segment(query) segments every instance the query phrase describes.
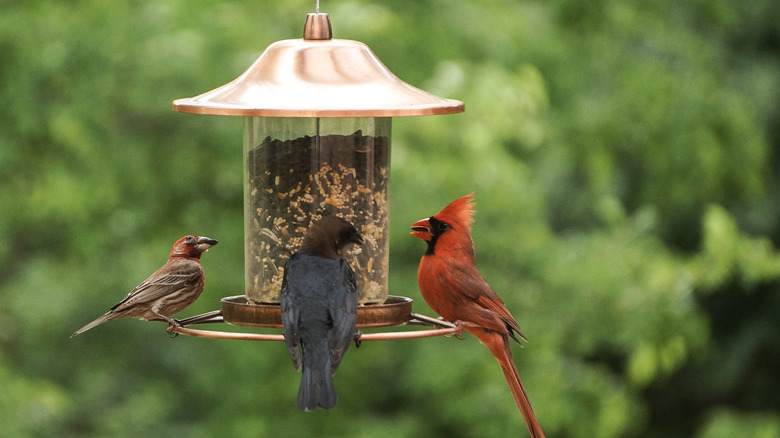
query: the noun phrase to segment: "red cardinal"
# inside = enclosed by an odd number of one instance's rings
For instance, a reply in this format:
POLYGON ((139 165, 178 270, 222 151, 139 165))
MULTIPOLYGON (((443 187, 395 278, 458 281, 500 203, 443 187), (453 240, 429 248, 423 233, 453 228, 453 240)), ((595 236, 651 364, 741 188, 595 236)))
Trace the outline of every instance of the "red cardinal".
POLYGON ((431 308, 446 320, 463 324, 465 329, 478 338, 480 342, 488 347, 499 363, 512 393, 532 437, 545 437, 536 418, 513 361, 509 341, 509 337, 520 343, 516 335, 526 340, 517 323, 501 300, 478 271, 475 261, 473 242, 470 233, 473 211, 472 195, 466 195, 454 201, 435 215, 412 224, 412 235, 427 242, 428 247, 420 262, 418 273, 418 282, 423 297, 431 308))
POLYGON ((199 260, 202 253, 218 243, 217 240, 193 235, 189 235, 179 239, 173 246, 167 262, 159 269, 133 290, 120 302, 113 307, 105 314, 75 332, 70 338, 112 319, 125 318, 137 318, 147 320, 163 320, 171 324, 178 324, 169 316, 183 310, 198 298, 204 287, 204 272, 199 260))

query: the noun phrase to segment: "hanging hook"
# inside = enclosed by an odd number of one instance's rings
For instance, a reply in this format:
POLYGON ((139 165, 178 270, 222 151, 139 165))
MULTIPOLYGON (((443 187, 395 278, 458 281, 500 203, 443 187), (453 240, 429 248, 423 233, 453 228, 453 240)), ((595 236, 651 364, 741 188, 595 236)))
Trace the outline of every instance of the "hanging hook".
POLYGON ((306 17, 304 25, 303 36, 303 40, 328 40, 332 39, 332 34, 331 25, 328 14, 324 13, 320 14, 320 13, 313 14, 309 13, 306 17))

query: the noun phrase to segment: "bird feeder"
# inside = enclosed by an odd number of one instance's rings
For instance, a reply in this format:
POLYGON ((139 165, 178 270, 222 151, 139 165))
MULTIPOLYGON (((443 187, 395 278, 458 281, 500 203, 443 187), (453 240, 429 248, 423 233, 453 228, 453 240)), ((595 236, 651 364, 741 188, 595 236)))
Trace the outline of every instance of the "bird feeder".
POLYGON ((285 262, 296 251, 310 223, 325 215, 338 215, 353 223, 366 241, 345 255, 355 271, 360 297, 359 326, 363 315, 377 308, 378 314, 367 318, 363 325, 384 325, 384 319, 397 304, 410 307, 411 299, 388 294, 388 196, 392 117, 462 113, 463 102, 438 97, 405 83, 388 70, 367 45, 354 40, 333 39, 329 17, 324 13, 307 14, 302 38, 275 42, 239 77, 223 86, 194 97, 175 100, 172 108, 178 112, 246 117, 244 142, 245 238, 245 295, 224 298, 222 312, 226 322, 240 325, 278 326, 280 322, 278 307, 285 262))

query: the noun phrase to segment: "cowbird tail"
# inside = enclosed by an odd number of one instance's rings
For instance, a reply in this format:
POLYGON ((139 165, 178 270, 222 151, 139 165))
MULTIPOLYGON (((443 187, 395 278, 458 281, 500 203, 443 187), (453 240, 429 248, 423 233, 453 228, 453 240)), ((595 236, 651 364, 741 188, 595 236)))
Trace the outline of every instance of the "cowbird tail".
POLYGON ((302 377, 297 399, 297 406, 303 411, 310 411, 318 407, 325 409, 329 409, 335 406, 338 398, 334 388, 329 364, 326 363, 324 367, 311 368, 304 366, 302 372, 302 377))

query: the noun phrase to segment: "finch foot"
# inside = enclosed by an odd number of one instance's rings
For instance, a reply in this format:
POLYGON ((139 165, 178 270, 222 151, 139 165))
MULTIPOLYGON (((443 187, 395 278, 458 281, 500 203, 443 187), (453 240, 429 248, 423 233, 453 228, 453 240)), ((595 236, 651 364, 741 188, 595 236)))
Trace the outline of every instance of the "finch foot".
POLYGON ((169 321, 169 325, 166 331, 170 334, 171 334, 173 338, 177 337, 179 335, 179 331, 182 327, 180 321, 173 319, 169 321))

